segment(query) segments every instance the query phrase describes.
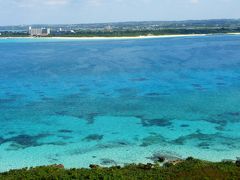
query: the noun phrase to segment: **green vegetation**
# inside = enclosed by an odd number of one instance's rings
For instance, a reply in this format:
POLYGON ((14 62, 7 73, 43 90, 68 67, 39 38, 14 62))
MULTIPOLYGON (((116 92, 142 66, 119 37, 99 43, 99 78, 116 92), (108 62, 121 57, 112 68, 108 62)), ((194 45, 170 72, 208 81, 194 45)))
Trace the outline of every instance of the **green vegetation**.
POLYGON ((0 36, 1 37, 27 37, 30 35, 28 33, 16 32, 2 32, 0 36))
MULTIPOLYGON (((240 27, 233 28, 225 27, 196 27, 194 28, 167 28, 146 30, 146 29, 139 30, 129 29, 131 28, 127 29, 121 30, 123 29, 107 30, 76 30, 74 33, 70 32, 63 32, 59 34, 59 33, 52 31, 51 35, 47 36, 50 37, 134 37, 138 36, 159 35, 175 35, 196 34, 213 34, 234 33, 239 33, 240 31, 240 27)), ((26 32, 2 32, 2 34, 0 37, 27 37, 30 35, 26 32)))
POLYGON ((195 34, 211 34, 234 33, 240 33, 240 19, 213 19, 211 20, 200 20, 178 21, 153 21, 127 22, 105 23, 83 24, 39 24, 29 25, 7 26, 0 26, 1 37, 24 37, 29 36, 28 31, 30 26, 34 28, 51 28, 51 35, 48 37, 124 37, 135 36, 158 35, 172 35, 195 34))
POLYGON ((117 166, 115 167, 106 168, 100 167, 96 165, 92 165, 90 169, 64 169, 62 165, 45 166, 27 169, 27 168, 19 170, 13 170, 0 174, 0 179, 9 180, 22 179, 26 180, 33 179, 84 179, 100 179, 104 180, 113 179, 132 180, 139 179, 145 180, 158 179, 211 179, 240 179, 240 168, 237 163, 230 162, 226 162, 216 163, 198 160, 192 158, 188 158, 187 160, 180 162, 175 165, 168 163, 166 165, 160 166, 157 164, 151 165, 153 164, 142 165, 144 164, 134 165, 134 164, 123 167, 122 168, 117 166))
POLYGON ((76 31, 76 33, 75 34, 71 33, 67 33, 59 35, 50 34, 52 35, 50 36, 73 37, 134 37, 138 36, 157 35, 175 35, 194 34, 214 34, 231 33, 235 33, 240 32, 240 28, 233 29, 225 28, 203 28, 183 29, 171 28, 173 29, 169 29, 149 30, 133 30, 109 31, 76 31))

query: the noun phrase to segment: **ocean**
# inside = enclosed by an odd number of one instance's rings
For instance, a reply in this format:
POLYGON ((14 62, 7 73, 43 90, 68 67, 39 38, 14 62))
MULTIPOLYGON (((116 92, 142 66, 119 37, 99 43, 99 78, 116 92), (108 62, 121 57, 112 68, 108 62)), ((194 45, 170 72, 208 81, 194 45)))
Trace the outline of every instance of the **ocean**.
POLYGON ((67 168, 87 167, 91 164, 98 164, 103 166, 122 165, 130 163, 142 163, 153 162, 159 155, 172 159, 185 158, 189 156, 212 161, 220 161, 224 159, 235 159, 240 156, 240 35, 211 35, 206 36, 142 39, 100 40, 36 39, 0 39, 0 171, 26 167, 55 164, 63 164, 67 168))

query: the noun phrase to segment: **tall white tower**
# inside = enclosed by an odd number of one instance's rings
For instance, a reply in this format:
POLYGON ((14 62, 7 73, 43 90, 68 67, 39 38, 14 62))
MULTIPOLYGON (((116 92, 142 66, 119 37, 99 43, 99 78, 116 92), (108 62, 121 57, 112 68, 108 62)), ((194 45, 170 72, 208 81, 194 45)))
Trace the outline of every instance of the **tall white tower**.
POLYGON ((30 25, 29 28, 29 34, 31 34, 32 27, 30 25))

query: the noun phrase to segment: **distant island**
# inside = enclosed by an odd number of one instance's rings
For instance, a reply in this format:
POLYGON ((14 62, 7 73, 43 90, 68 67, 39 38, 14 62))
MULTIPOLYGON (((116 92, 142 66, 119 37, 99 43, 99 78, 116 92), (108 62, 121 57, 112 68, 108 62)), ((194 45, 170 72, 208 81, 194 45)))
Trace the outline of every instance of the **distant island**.
POLYGON ((203 34, 211 34, 236 33, 240 33, 240 19, 218 19, 216 20, 199 20, 177 21, 158 21, 136 22, 105 23, 89 24, 71 24, 47 25, 43 24, 35 25, 29 25, 7 26, 0 26, 0 37, 30 37, 28 36, 45 37, 128 37, 149 36, 172 35, 180 35, 203 34), (38 34, 40 33, 31 34, 31 30, 33 27, 35 31, 42 30, 47 32, 38 34))

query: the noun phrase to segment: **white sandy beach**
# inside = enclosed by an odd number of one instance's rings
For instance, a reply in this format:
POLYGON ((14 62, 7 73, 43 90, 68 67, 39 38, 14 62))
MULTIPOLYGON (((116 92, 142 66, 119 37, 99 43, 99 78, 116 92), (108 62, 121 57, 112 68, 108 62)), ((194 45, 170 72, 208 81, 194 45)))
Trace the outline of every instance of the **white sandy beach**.
POLYGON ((228 33, 226 34, 233 35, 240 35, 240 31, 239 33, 228 33))
POLYGON ((78 40, 98 40, 115 39, 143 39, 160 38, 165 38, 182 37, 188 37, 201 36, 205 36, 208 34, 184 34, 182 35, 159 35, 153 36, 155 35, 143 36, 138 36, 120 37, 0 37, 0 39, 55 39, 78 40))
POLYGON ((92 39, 96 40, 100 39, 98 40, 111 39, 143 39, 158 38, 162 38, 179 37, 184 37, 201 36, 206 36, 206 34, 193 34, 187 35, 187 34, 185 35, 162 35, 150 36, 152 35, 146 36, 137 36, 121 37, 52 37, 50 38, 57 39, 83 39, 87 40, 92 39))
MULTIPOLYGON (((136 39, 147 39, 164 38, 171 38, 188 37, 195 37, 206 36, 217 35, 215 34, 183 34, 181 35, 156 35, 140 36, 116 37, 29 37, 0 37, 0 41, 2 39, 38 39, 45 40, 43 39, 50 40, 86 40, 119 40, 136 39)), ((240 35, 240 33, 225 33, 222 35, 240 35)))

